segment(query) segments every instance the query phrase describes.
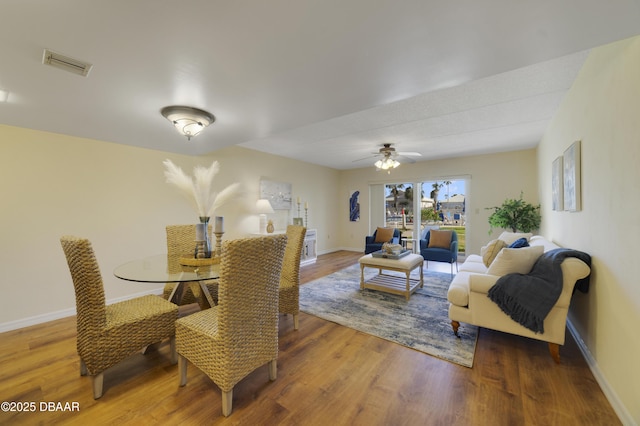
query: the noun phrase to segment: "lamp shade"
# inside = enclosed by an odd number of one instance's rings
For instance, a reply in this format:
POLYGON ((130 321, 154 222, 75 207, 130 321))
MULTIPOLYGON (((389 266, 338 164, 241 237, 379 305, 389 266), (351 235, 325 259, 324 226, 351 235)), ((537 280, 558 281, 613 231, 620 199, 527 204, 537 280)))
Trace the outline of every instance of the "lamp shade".
POLYGON ((274 211, 268 199, 259 199, 256 203, 256 207, 259 214, 270 214, 274 213, 274 211))

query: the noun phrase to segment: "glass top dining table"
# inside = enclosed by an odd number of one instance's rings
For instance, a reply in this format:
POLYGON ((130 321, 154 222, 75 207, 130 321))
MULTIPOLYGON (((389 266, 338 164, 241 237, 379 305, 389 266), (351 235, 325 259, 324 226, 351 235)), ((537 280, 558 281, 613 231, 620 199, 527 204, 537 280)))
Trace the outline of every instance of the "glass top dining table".
MULTIPOLYGON (((210 265, 190 266, 180 265, 174 262, 170 265, 166 254, 162 254, 139 259, 122 264, 114 269, 114 275, 118 278, 129 281, 137 282, 156 283, 177 283, 170 296, 169 300, 179 305, 186 285, 194 285, 199 286, 201 291, 210 307, 215 305, 212 297, 205 284, 205 281, 219 279, 219 264, 210 265)), ((202 308, 204 303, 200 303, 202 308)))

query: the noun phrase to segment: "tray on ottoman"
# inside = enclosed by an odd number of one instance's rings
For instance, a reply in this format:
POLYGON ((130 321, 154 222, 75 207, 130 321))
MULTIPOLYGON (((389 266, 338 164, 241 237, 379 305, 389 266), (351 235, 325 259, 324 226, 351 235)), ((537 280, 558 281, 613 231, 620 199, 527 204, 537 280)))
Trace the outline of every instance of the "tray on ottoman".
POLYGON ((395 259, 399 259, 405 256, 410 253, 411 253, 411 250, 404 250, 402 251, 398 254, 391 254, 386 252, 382 250, 381 250, 371 253, 373 257, 380 258, 395 259))

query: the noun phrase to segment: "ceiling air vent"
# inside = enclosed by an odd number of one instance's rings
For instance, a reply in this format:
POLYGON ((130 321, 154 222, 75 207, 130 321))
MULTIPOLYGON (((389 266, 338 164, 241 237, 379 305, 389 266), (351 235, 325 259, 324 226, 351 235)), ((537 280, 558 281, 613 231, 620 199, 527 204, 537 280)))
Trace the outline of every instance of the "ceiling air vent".
POLYGON ((43 64, 59 68, 78 75, 87 76, 93 65, 52 51, 45 48, 43 56, 43 64))

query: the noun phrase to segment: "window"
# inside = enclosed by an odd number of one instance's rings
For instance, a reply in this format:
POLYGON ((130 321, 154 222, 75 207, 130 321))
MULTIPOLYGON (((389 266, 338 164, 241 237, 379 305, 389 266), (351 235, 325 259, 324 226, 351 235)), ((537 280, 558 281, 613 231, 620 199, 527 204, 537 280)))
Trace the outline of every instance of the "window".
POLYGON ((385 184, 385 218, 386 226, 390 226, 402 229, 404 232, 413 229, 414 209, 414 187, 413 183, 396 183, 394 184, 385 184))
POLYGON ((439 181, 428 181, 422 182, 422 189, 423 196, 421 206, 421 214, 422 222, 441 222, 446 225, 464 225, 464 217, 466 213, 465 192, 465 180, 441 180, 439 181))
POLYGON ((466 189, 468 185, 469 178, 458 178, 454 180, 441 179, 418 182, 390 183, 370 185, 371 218, 373 229, 381 223, 384 216, 385 226, 401 229, 403 237, 419 238, 426 226, 434 226, 455 229, 458 235, 459 247, 459 252, 465 253, 466 215, 466 189), (384 214, 381 208, 384 203, 384 214))

